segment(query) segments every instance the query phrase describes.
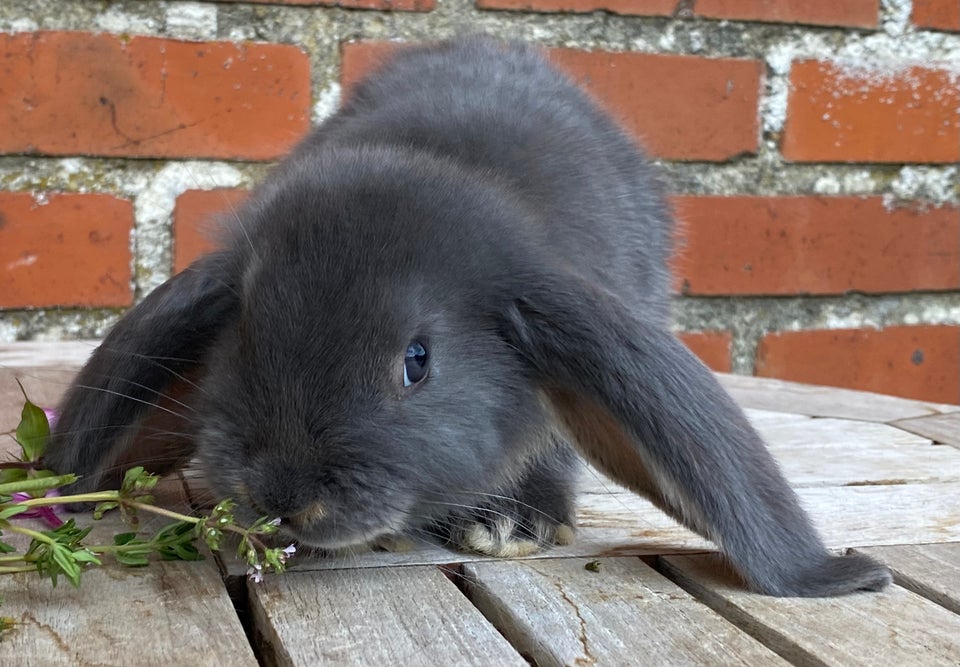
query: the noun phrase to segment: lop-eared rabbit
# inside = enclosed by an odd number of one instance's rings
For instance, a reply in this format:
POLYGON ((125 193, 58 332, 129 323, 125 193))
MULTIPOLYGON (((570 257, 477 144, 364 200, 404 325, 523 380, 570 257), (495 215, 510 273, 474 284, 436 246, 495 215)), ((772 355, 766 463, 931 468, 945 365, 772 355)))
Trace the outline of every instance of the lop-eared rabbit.
POLYGON ((135 436, 159 400, 180 420, 161 452, 168 465, 197 455, 217 492, 236 499, 253 514, 281 517, 285 532, 306 544, 330 549, 405 536, 438 535, 458 547, 497 556, 517 556, 572 538, 577 454, 716 544, 754 590, 778 596, 822 596, 880 589, 891 580, 886 568, 862 555, 830 555, 759 437, 711 374, 669 331, 669 270, 672 220, 661 187, 635 142, 589 97, 530 47, 480 38, 400 50, 392 61, 352 89, 341 109, 306 138, 227 221, 222 246, 152 292, 116 325, 79 375, 66 398, 45 460, 56 470, 81 473, 77 491, 113 484, 122 465, 160 456, 135 436))

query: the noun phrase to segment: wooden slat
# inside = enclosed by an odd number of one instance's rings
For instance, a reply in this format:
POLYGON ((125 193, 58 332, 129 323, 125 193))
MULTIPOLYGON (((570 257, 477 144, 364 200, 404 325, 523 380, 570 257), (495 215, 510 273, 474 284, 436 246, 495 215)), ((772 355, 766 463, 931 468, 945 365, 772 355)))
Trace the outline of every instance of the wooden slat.
POLYGON ((881 423, 832 418, 816 418, 793 415, 781 415, 794 418, 788 421, 782 419, 754 422, 755 427, 771 448, 779 451, 798 448, 832 446, 842 449, 857 448, 873 446, 893 447, 914 445, 931 446, 933 442, 928 438, 906 432, 898 428, 881 423))
POLYGON ((0 648, 0 665, 108 665, 131 664, 164 667, 172 665, 222 665, 253 666, 257 664, 214 564, 211 560, 202 563, 162 562, 140 569, 114 567, 85 573, 79 590, 62 581, 56 589, 38 580, 36 574, 5 575, 0 579, 1 613, 17 619, 17 627, 4 635, 0 648))
POLYGON ((525 661, 483 617, 442 573, 435 567, 412 567, 311 573, 288 573, 249 586, 255 629, 271 664, 313 666, 318 664, 359 665, 527 665, 525 661))
MULTIPOLYGON (((960 498, 960 481, 936 484, 888 484, 798 488, 797 492, 802 504, 809 513, 829 546, 903 544, 960 541, 960 503, 945 502, 950 498, 960 498)), ((581 537, 587 536, 592 542, 614 548, 633 543, 645 543, 651 546, 702 548, 692 534, 680 528, 645 500, 606 481, 605 491, 585 488, 579 499, 578 516, 581 537)))
POLYGON ((889 565, 894 572, 897 583, 949 609, 955 613, 960 615, 960 543, 934 544, 864 548, 856 550, 872 555, 889 565))
POLYGON ((749 408, 822 417, 833 417, 866 421, 884 422, 960 411, 960 406, 930 403, 865 392, 836 388, 807 385, 765 378, 724 374, 716 374, 721 383, 742 407, 749 408))
POLYGON ((880 665, 942 666, 960 663, 960 617, 934 603, 899 586, 892 586, 882 593, 862 593, 829 599, 774 598, 747 592, 708 556, 666 557, 662 559, 666 571, 687 590, 786 658, 799 665, 875 666, 880 665))
POLYGON ((81 340, 76 341, 41 342, 35 341, 26 341, 7 344, 0 344, 0 368, 34 368, 79 369, 101 341, 97 340, 81 340))
POLYGON ((9 344, 0 344, 0 432, 5 432, 15 427, 18 422, 23 398, 15 379, 20 380, 33 402, 44 407, 54 407, 59 401, 69 384, 84 362, 94 350, 99 341, 66 341, 62 342, 20 342, 9 344))
POLYGON ((951 445, 960 449, 960 411, 947 414, 900 420, 892 423, 894 426, 930 439, 936 442, 951 445))
POLYGON ((930 440, 884 424, 827 418, 810 419, 805 423, 787 423, 767 422, 758 425, 758 430, 765 439, 793 487, 877 484, 894 484, 960 481, 960 450, 948 447, 934 446, 930 440))
POLYGON ((17 380, 22 383, 31 401, 42 407, 55 407, 73 378, 76 371, 72 369, 62 370, 46 368, 8 368, 0 367, 0 434, 15 429, 19 421, 24 399, 17 380))
MULTIPOLYGON (((171 665, 253 666, 257 663, 212 557, 200 562, 156 562, 145 568, 124 568, 105 555, 103 567, 84 571, 79 590, 61 578, 56 589, 33 573, 0 576, 0 614, 17 619, 17 627, 4 635, 0 645, 0 665, 105 665, 128 664, 163 667, 171 665)), ((79 525, 94 525, 88 544, 112 544, 112 535, 131 530, 113 513, 100 522, 92 522, 87 514, 74 515, 79 525)), ((166 507, 178 507, 182 486, 169 479, 159 493, 159 502, 166 507)), ((142 516, 143 535, 149 535, 170 520, 146 514, 142 516)))
MULTIPOLYGON (((828 547, 889 545, 960 541, 960 508, 944 499, 960 497, 960 482, 938 484, 924 484, 806 488, 797 490, 801 501, 810 513, 828 547)), ((687 553, 716 549, 709 541, 681 527, 647 501, 625 490, 615 491, 610 492, 581 494, 577 537, 573 544, 550 549, 529 557, 534 560, 573 557, 583 558, 687 553)), ((301 552, 292 562, 292 569, 299 572, 491 561, 495 559, 470 553, 457 552, 431 545, 423 545, 413 550, 399 553, 361 551, 342 556, 313 557, 301 552)), ((230 575, 241 576, 246 568, 225 551, 225 569, 230 575)))
POLYGON ((583 559, 559 559, 544 561, 478 563, 464 565, 468 596, 518 650, 540 666, 608 664, 695 665, 772 665, 787 664, 768 649, 721 618, 637 558, 612 558, 599 560, 597 572, 587 570, 583 559))

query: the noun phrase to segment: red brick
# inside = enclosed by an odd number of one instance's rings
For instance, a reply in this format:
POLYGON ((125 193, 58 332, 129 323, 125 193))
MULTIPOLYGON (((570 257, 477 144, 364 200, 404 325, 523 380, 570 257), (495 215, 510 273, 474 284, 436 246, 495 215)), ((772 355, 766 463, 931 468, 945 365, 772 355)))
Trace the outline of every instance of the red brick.
POLYGON ((50 194, 42 201, 27 193, 0 193, 0 309, 60 306, 121 307, 132 304, 130 237, 133 225, 133 208, 131 202, 102 194, 50 194))
POLYGON ((689 348, 711 369, 718 372, 731 372, 731 357, 732 335, 728 332, 716 331, 714 332, 685 332, 679 334, 680 340, 689 348))
POLYGON ((878 26, 879 8, 880 0, 695 0, 694 9, 696 15, 709 18, 772 22, 796 23, 818 25, 828 25, 872 28, 878 26))
POLYGON ((943 30, 960 31, 960 0, 913 0, 913 6, 911 18, 913 23, 919 27, 943 30))
POLYGON ((220 2, 239 2, 267 4, 313 6, 333 6, 351 9, 368 9, 386 11, 416 11, 423 12, 432 11, 436 5, 436 0, 214 0, 220 2))
POLYGON ((825 385, 865 390, 937 402, 960 403, 960 326, 902 326, 877 330, 867 329, 785 332, 767 335, 761 340, 757 358, 757 375, 825 385))
POLYGON ((481 9, 499 9, 523 11, 544 12, 587 13, 601 10, 626 15, 665 16, 673 15, 678 4, 677 0, 476 0, 476 6, 481 9))
POLYGON ((84 154, 143 157, 199 157, 268 160, 284 154, 308 129, 311 99, 309 63, 306 54, 293 46, 269 44, 237 44, 222 42, 187 42, 145 37, 123 38, 111 35, 74 32, 44 32, 0 35, 0 145, 0 152, 60 155, 84 154))
POLYGON ((796 0, 697 0, 688 4, 690 8, 684 8, 680 0, 477 0, 477 6, 482 9, 500 9, 524 11, 586 13, 601 10, 625 15, 666 16, 682 15, 709 18, 767 22, 778 22, 846 26, 872 28, 878 24, 879 0, 804 0, 800 3, 796 0))
POLYGON ((176 201, 173 219, 173 272, 179 272, 200 256, 216 248, 216 222, 219 217, 232 215, 234 209, 249 193, 244 189, 216 189, 214 190, 189 190, 180 195, 176 201))
POLYGON ((895 72, 842 67, 837 64, 819 61, 802 61, 791 68, 787 118, 782 143, 783 154, 789 160, 823 162, 913 162, 950 163, 960 161, 960 87, 957 76, 946 70, 915 67, 895 72))
POLYGON ((908 209, 886 210, 880 197, 679 197, 674 200, 678 218, 684 223, 675 268, 677 287, 689 295, 770 295, 904 292, 918 290, 955 290, 960 288, 960 209, 952 207, 933 208, 923 211, 908 209))
MULTIPOLYGON (((552 60, 591 92, 640 139, 653 155, 677 160, 726 160, 741 154, 755 152, 758 145, 758 101, 761 82, 761 64, 754 60, 628 53, 590 52, 568 49, 553 49, 547 53, 552 60)), ((387 58, 400 45, 383 42, 361 42, 343 44, 341 79, 344 86, 348 86, 387 58)))
POLYGON ((348 88, 373 71, 389 61, 392 54, 399 48, 403 48, 406 44, 402 43, 383 41, 362 41, 358 42, 345 42, 341 44, 341 54, 340 83, 346 94, 350 94, 348 88))

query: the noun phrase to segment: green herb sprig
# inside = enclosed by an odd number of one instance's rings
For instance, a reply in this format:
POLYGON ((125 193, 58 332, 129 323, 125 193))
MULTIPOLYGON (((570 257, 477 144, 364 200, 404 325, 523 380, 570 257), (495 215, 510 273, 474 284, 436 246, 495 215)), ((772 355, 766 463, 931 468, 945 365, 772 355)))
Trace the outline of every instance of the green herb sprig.
MULTIPOLYGON (((191 516, 155 505, 153 494, 159 478, 139 466, 127 470, 119 489, 79 494, 60 495, 60 490, 78 480, 75 474, 58 474, 42 468, 42 458, 50 433, 50 423, 47 412, 31 402, 24 391, 25 401, 17 429, 10 434, 20 446, 20 457, 12 461, 0 462, 0 574, 35 571, 56 586, 61 575, 75 586, 80 586, 82 573, 88 568, 102 565, 104 555, 125 566, 140 567, 149 565, 153 554, 164 560, 198 560, 203 558, 196 544, 201 539, 211 551, 220 551, 223 540, 229 535, 237 536, 238 556, 249 566, 248 575, 258 583, 267 572, 284 572, 288 558, 295 553, 295 547, 271 548, 261 538, 278 532, 279 520, 263 517, 246 528, 238 524, 234 516, 235 503, 229 499, 221 500, 208 515, 191 516), (56 512, 59 506, 76 503, 94 503, 93 520, 99 520, 110 510, 117 510, 133 530, 115 535, 112 544, 89 544, 86 540, 92 527, 80 527, 73 518, 63 521, 56 512), (157 514, 172 520, 152 535, 142 536, 138 533, 140 512, 157 514), (3 538, 10 534, 19 534, 31 538, 28 547, 20 552, 3 538), (51 527, 46 531, 21 524, 25 518, 41 520, 51 527)), ((14 623, 13 619, 0 617, 0 633, 14 623)))

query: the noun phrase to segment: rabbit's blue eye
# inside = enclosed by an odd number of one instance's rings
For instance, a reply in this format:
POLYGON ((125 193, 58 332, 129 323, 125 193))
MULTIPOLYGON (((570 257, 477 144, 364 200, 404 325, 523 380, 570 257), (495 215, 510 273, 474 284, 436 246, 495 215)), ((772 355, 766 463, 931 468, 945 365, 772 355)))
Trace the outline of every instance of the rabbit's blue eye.
POLYGON ((412 341, 407 348, 404 360, 404 386, 409 387, 420 382, 426 377, 428 370, 428 353, 425 347, 419 341, 412 341))

